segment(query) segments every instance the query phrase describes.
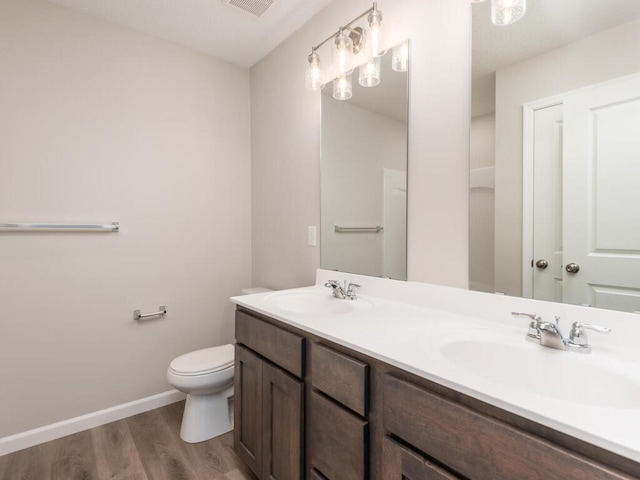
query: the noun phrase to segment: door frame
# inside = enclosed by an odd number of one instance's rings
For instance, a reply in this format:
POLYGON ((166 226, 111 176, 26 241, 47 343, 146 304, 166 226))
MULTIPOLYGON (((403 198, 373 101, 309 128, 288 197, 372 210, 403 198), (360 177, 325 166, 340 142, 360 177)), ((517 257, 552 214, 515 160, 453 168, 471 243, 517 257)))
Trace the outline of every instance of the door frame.
POLYGON ((523 204, 522 235, 522 297, 527 298, 533 298, 533 279, 531 263, 533 259, 533 225, 534 203, 533 197, 534 191, 534 152, 535 114, 538 110, 564 104, 564 98, 570 95, 587 91, 616 83, 622 81, 640 78, 640 73, 633 73, 564 92, 523 104, 523 150, 522 199, 523 204))

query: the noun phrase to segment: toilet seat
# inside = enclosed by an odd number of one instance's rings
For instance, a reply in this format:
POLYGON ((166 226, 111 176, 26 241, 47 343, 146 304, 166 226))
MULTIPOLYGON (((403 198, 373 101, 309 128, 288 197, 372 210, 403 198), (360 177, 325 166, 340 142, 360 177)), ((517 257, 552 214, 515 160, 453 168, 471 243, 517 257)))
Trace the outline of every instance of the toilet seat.
POLYGON ((176 375, 189 376, 204 375, 221 371, 229 368, 233 368, 234 362, 234 349, 233 345, 222 345, 224 346, 213 347, 195 351, 176 357, 170 364, 169 370, 176 375))

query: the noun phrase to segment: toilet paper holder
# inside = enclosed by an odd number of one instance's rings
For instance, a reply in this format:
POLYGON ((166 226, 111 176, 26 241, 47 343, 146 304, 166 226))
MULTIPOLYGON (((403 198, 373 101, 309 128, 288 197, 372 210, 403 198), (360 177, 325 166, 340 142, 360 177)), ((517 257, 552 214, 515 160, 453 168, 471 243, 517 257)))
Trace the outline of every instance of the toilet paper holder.
POLYGON ((133 315, 133 319, 137 321, 152 317, 159 316, 164 316, 167 312, 166 307, 164 306, 160 306, 159 311, 145 314, 141 314, 141 310, 138 309, 134 310, 133 315))

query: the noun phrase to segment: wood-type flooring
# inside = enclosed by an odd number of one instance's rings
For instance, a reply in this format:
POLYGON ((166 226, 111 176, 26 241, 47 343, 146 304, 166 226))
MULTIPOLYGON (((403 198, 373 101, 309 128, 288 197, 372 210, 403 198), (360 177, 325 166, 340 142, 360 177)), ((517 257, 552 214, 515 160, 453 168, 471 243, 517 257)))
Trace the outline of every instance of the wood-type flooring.
POLYGON ((202 443, 188 444, 180 439, 179 432, 184 402, 174 404, 88 430, 0 457, 0 480, 255 480, 254 476, 233 452, 233 436, 232 432, 202 443))

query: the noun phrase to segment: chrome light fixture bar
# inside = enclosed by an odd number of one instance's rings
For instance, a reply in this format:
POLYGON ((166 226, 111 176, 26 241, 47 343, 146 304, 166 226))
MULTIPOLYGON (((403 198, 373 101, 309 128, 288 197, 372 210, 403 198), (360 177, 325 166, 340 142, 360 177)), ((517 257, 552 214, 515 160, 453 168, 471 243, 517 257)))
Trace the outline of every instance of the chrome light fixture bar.
MULTIPOLYGON (((380 46, 380 26, 382 19, 382 14, 377 8, 377 2, 373 2, 373 6, 337 30, 320 43, 312 47, 308 60, 309 64, 306 74, 305 87, 309 90, 318 90, 323 87, 318 49, 333 39, 334 45, 332 52, 334 70, 337 77, 334 83, 334 98, 344 100, 350 98, 351 72, 352 55, 356 55, 364 50, 366 34, 362 27, 352 27, 357 22, 366 16, 371 32, 371 51, 367 52, 371 58, 381 55, 380 46)), ((369 67, 368 72, 374 72, 367 78, 367 70, 360 75, 364 86, 373 86, 379 84, 379 72, 375 79, 375 68, 369 67)))

